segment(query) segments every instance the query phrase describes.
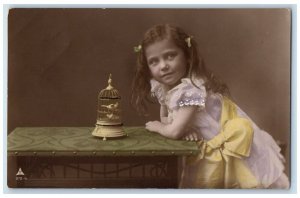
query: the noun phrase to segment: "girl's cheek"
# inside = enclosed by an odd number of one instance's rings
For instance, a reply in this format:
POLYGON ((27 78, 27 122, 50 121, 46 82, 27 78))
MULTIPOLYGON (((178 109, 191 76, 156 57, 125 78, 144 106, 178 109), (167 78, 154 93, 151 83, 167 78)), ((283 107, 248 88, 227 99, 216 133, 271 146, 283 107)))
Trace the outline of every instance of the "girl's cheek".
POLYGON ((155 75, 155 71, 152 67, 152 70, 151 68, 149 69, 150 73, 151 76, 155 75))

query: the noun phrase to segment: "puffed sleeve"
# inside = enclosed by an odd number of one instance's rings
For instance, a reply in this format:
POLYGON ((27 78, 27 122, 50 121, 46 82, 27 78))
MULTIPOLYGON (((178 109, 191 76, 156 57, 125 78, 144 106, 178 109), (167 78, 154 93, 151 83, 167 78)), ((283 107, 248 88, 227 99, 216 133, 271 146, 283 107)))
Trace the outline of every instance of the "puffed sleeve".
POLYGON ((202 110, 205 106, 206 96, 207 96, 205 87, 203 81, 204 80, 200 80, 194 81, 195 83, 193 84, 190 79, 186 78, 187 79, 182 79, 182 83, 180 87, 173 93, 171 98, 170 99, 170 108, 173 109, 177 109, 184 106, 198 106, 202 110), (197 87, 194 85, 196 83, 197 87))
POLYGON ((164 88, 161 83, 160 83, 157 81, 153 79, 150 80, 151 88, 151 95, 157 98, 158 102, 162 105, 165 105, 165 92, 164 88))

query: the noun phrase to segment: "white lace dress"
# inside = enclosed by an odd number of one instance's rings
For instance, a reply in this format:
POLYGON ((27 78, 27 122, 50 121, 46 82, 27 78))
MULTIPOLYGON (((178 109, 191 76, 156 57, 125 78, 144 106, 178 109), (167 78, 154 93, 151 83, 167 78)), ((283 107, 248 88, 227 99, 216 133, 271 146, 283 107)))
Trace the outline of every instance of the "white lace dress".
MULTIPOLYGON (((198 133, 199 137, 203 137, 206 140, 210 140, 220 132, 220 121, 222 106, 222 102, 223 98, 222 95, 213 93, 207 93, 203 83, 205 82, 201 79, 197 79, 193 81, 198 87, 198 88, 194 86, 189 78, 183 78, 180 84, 170 90, 166 90, 164 86, 158 82, 152 79, 151 82, 151 90, 155 95, 161 105, 166 105, 168 112, 168 122, 171 123, 179 108, 185 105, 195 105, 199 107, 193 119, 189 122, 186 133, 193 131, 198 133)), ((280 153, 280 149, 272 137, 266 132, 262 130, 237 106, 237 113, 239 117, 247 118, 251 121, 254 133, 250 156, 244 159, 247 166, 259 182, 261 188, 267 188, 279 178, 283 174, 284 168, 283 161, 284 163, 284 158, 280 153)), ((193 175, 192 168, 190 175, 193 175)), ((190 178, 182 178, 185 179, 192 179, 190 178)))

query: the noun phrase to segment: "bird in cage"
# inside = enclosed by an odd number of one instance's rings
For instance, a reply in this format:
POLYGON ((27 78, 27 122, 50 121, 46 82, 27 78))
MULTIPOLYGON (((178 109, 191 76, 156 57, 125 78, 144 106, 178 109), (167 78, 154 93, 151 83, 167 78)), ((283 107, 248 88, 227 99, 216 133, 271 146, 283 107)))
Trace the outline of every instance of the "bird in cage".
POLYGON ((111 120, 116 120, 120 119, 120 116, 118 116, 114 114, 110 113, 112 114, 107 114, 106 116, 111 120))
POLYGON ((117 109, 119 105, 119 104, 117 101, 115 104, 103 105, 100 106, 103 107, 104 107, 111 111, 118 111, 118 109, 117 109))

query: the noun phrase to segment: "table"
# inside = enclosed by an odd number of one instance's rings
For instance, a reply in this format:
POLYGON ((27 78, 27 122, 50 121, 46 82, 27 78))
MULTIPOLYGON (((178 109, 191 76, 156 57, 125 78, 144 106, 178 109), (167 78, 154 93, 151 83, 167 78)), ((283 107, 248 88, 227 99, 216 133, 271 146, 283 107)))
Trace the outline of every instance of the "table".
POLYGON ((179 158, 183 156, 195 155, 199 152, 195 142, 168 139, 158 134, 149 132, 142 127, 123 127, 127 137, 103 141, 102 138, 95 137, 91 135, 93 128, 89 127, 21 127, 16 129, 8 135, 8 186, 13 188, 26 187, 89 188, 178 188, 178 166, 179 158))

